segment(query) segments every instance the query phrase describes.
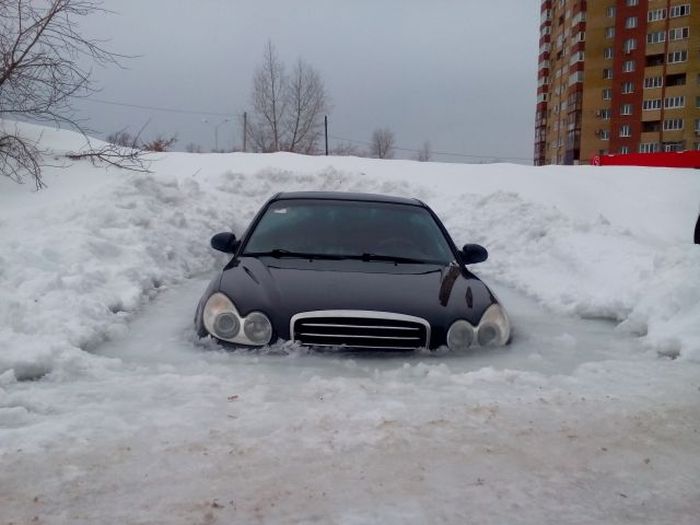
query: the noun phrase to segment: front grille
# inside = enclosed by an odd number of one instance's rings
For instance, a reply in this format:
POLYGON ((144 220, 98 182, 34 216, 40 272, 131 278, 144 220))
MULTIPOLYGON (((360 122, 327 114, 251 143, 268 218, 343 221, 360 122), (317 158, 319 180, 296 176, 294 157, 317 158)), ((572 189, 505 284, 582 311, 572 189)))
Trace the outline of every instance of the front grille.
POLYGON ((342 310, 304 312, 294 316, 291 321, 290 331, 293 340, 304 345, 318 347, 333 347, 363 349, 389 349, 412 350, 429 347, 430 329, 428 322, 421 318, 400 314, 370 311, 342 310))

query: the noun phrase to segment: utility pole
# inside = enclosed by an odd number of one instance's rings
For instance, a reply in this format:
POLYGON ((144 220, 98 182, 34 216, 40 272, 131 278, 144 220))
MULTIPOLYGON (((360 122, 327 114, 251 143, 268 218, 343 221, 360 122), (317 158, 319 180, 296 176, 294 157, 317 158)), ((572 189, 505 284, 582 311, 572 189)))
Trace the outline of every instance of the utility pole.
POLYGON ((328 140, 328 119, 327 115, 325 116, 324 117, 325 137, 325 155, 327 156, 329 155, 328 140))
POLYGON ((244 112, 243 117, 243 146, 242 148, 243 152, 247 152, 247 112, 244 112))

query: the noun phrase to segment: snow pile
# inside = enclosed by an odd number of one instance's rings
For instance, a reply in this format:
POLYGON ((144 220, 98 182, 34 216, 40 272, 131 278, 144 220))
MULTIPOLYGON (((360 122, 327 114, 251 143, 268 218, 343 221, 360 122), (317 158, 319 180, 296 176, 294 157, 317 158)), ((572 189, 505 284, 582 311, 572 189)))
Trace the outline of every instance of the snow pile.
POLYGON ((127 313, 133 312, 158 289, 213 267, 214 257, 204 243, 212 230, 228 228, 235 224, 234 213, 201 191, 196 181, 184 180, 181 184, 175 178, 133 175, 119 184, 108 183, 105 188, 46 209, 29 209, 2 222, 1 228, 4 248, 0 260, 0 320, 0 373, 10 369, 21 379, 37 378, 54 369, 57 365, 79 369, 92 359, 81 350, 91 351, 102 341, 126 328, 127 313))
POLYGON ((645 336, 645 342, 660 352, 673 357, 680 355, 693 360, 700 360, 700 275, 700 247, 688 243, 659 243, 635 236, 628 230, 613 226, 603 215, 592 221, 573 220, 557 208, 534 204, 513 193, 497 192, 484 197, 466 194, 456 199, 452 209, 446 210, 448 228, 459 238, 484 244, 492 253, 491 259, 475 270, 483 276, 495 278, 528 293, 553 309, 587 318, 603 318, 621 322, 620 328, 633 335, 645 336), (464 221, 458 214, 460 208, 469 209, 469 221, 464 221))
MULTIPOLYGON (((651 346, 670 355, 700 360, 700 249, 681 239, 692 230, 692 214, 700 194, 700 177, 680 171, 676 177, 667 170, 641 170, 633 175, 627 169, 557 168, 559 172, 510 165, 472 166, 346 158, 305 157, 290 155, 193 155, 174 153, 152 156, 154 175, 129 174, 78 163, 65 170, 48 168, 46 178, 49 188, 37 194, 3 179, 0 206, 7 211, 0 220, 0 234, 4 248, 0 256, 0 373, 10 370, 20 379, 37 378, 57 368, 85 369, 92 360, 85 352, 126 329, 126 319, 160 288, 215 268, 218 260, 207 245, 210 234, 230 228, 239 235, 262 203, 277 191, 308 189, 376 192, 416 197, 429 202, 446 223, 457 243, 480 242, 491 251, 490 261, 474 269, 481 275, 514 286, 554 309, 585 317, 615 319, 631 334, 644 335, 651 346), (600 194, 603 181, 608 185, 600 201, 582 203, 576 196, 600 194), (668 188, 665 198, 645 188, 668 188)), ((55 152, 77 147, 80 139, 66 132, 31 129, 55 152)))

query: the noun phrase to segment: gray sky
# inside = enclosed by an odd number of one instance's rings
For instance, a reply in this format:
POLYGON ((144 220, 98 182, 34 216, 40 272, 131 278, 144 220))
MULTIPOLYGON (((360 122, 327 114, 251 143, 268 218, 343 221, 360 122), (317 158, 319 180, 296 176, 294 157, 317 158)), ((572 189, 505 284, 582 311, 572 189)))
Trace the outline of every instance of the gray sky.
MULTIPOLYGON (((435 151, 531 160, 532 152, 540 0, 175 0, 105 0, 104 6, 118 14, 96 16, 84 22, 86 32, 110 40, 110 50, 139 57, 126 61, 127 70, 96 69, 94 78, 103 90, 92 98, 138 105, 240 115, 249 105, 253 71, 261 61, 266 40, 272 39, 281 58, 290 66, 300 56, 320 71, 334 105, 329 117, 331 135, 365 142, 377 126, 393 129, 398 146, 417 149, 428 139, 435 151)), ((208 150, 214 146, 214 127, 225 118, 114 106, 85 99, 76 106, 100 136, 125 127, 134 132, 150 119, 144 136, 178 133, 177 150, 194 141, 208 150)), ((219 145, 241 144, 241 133, 237 121, 219 127, 219 145)), ((435 155, 435 160, 469 161, 474 160, 435 155)))

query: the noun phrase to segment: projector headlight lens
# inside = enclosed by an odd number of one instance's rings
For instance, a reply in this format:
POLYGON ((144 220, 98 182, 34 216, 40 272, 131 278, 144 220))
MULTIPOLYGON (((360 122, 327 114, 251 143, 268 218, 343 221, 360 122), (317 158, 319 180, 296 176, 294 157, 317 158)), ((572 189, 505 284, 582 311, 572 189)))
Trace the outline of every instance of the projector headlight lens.
POLYGON ((240 331, 240 322, 237 316, 232 312, 225 312, 217 315, 214 322, 214 334, 221 339, 233 339, 240 331))
POLYGON ((450 350, 467 350, 473 342, 475 336, 474 329, 470 323, 465 320, 456 320, 451 326, 448 331, 447 338, 447 344, 450 350))
POLYGON ((506 313, 499 303, 490 306, 486 311, 482 317, 477 330, 477 338, 479 345, 484 346, 504 345, 510 340, 510 322, 506 313))
POLYGON ((260 312, 252 312, 246 317, 243 329, 246 336, 253 344, 262 345, 269 343, 272 335, 272 328, 271 323, 267 316, 260 312))

